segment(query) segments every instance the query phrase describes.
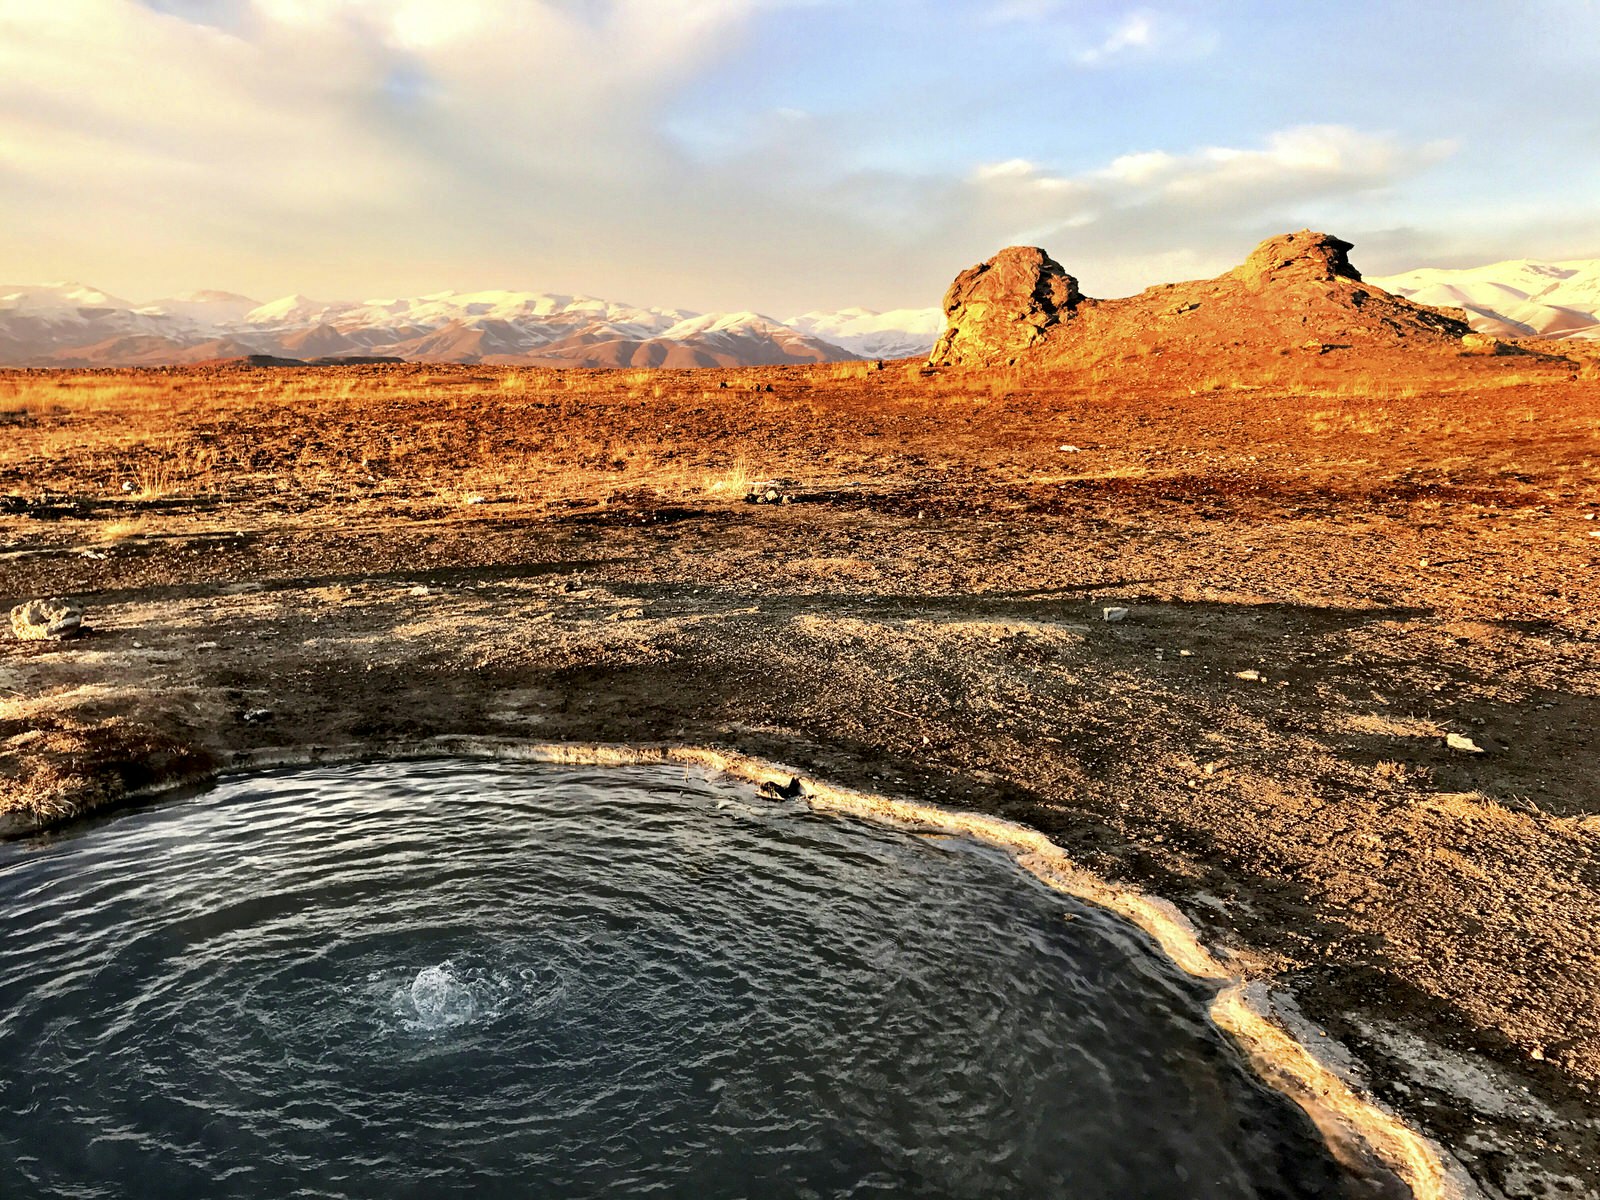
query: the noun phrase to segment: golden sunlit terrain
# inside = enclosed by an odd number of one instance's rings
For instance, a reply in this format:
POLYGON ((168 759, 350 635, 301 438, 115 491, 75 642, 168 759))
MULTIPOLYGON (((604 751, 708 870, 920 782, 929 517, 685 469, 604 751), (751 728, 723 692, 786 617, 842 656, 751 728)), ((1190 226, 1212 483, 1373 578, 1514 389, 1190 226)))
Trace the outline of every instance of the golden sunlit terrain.
POLYGON ((5 603, 69 594, 86 605, 86 636, 66 642, 7 641, 0 656, 1 802, 14 829, 114 802, 129 791, 312 745, 404 749, 441 735, 713 746, 763 755, 841 783, 1001 814, 1038 828, 1100 876, 1174 900, 1242 974, 1289 981, 1311 1021, 1358 1047, 1379 1096, 1453 1146, 1505 1146, 1561 1175, 1596 1147, 1591 1126, 1573 1126, 1600 1077, 1600 1025, 1594 1010, 1600 895, 1592 869, 1600 833, 1600 379, 1584 357, 1431 355, 1398 367, 1309 350, 1241 368, 1176 367, 1157 354, 1076 371, 925 371, 919 362, 714 371, 572 371, 407 365, 293 369, 211 368, 0 375, 0 591, 5 603), (1470 1054, 1495 1062, 1497 1099, 1462 1108, 1470 1054))

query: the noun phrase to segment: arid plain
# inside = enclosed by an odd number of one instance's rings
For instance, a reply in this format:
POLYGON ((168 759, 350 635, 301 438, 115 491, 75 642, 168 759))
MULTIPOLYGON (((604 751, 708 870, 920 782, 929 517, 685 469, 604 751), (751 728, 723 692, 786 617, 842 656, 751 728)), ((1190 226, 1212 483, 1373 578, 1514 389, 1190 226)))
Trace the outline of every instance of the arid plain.
POLYGON ((1383 365, 1309 348, 1216 373, 1157 354, 1087 370, 924 371, 918 362, 718 371, 614 372, 419 366, 10 373, 0 377, 0 600, 71 593, 87 605, 86 635, 64 643, 6 641, 0 655, 1 804, 14 831, 116 802, 130 791, 215 771, 264 750, 359 744, 378 752, 443 735, 708 745, 761 755, 844 785, 1002 814, 1046 832, 1089 870, 1172 901, 1242 970, 1291 993, 1315 1026, 1355 1051, 1375 1093, 1507 1195, 1581 1195, 1598 1183, 1600 841, 1600 376, 1565 346, 1566 357, 1432 355, 1383 365))

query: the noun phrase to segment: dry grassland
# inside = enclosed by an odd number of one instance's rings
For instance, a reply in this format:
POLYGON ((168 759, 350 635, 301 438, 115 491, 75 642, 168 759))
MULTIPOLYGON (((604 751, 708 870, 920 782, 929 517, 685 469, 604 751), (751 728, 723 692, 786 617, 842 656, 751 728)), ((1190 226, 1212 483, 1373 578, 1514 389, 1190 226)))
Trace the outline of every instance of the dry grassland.
POLYGON ((1291 992, 1320 1029, 1351 1045, 1381 1098, 1449 1145, 1482 1181, 1508 1196, 1582 1196, 1600 1184, 1600 536, 1600 379, 1589 360, 1436 356, 1352 359, 1337 353, 1277 355, 1246 370, 1142 355, 1069 373, 923 374, 914 362, 727 371, 605 372, 422 366, 0 374, 0 603, 71 593, 88 603, 90 635, 71 643, 0 647, 0 805, 15 826, 115 802, 133 788, 227 765, 237 755, 325 742, 390 747, 444 734, 713 745, 787 762, 836 782, 1000 813, 1044 831, 1090 870, 1174 901, 1236 968, 1291 992), (783 504, 744 504, 750 486, 771 481, 783 504), (1448 735, 1468 736, 1484 753, 1451 750, 1448 735))

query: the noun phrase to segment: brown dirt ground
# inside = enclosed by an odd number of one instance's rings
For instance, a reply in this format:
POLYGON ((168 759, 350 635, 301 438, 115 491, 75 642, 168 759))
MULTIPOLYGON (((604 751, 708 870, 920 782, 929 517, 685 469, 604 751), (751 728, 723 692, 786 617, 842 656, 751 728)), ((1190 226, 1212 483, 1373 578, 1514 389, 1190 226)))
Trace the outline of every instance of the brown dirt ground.
POLYGON ((1360 359, 1306 350, 1224 377, 1148 357, 1074 374, 921 375, 913 364, 658 373, 419 367, 0 374, 0 604, 70 593, 89 605, 87 636, 61 645, 0 641, 0 805, 12 830, 67 817, 263 748, 473 734, 719 745, 792 763, 838 783, 999 813, 1042 829, 1091 870, 1174 901, 1236 963, 1290 991, 1311 1019, 1354 1051, 1382 1099, 1442 1141, 1497 1195, 1580 1196, 1600 1190, 1600 407, 1596 367, 1529 358, 1360 359), (742 504, 748 480, 772 478, 790 503, 742 504), (1476 739, 1481 756, 1446 749, 1449 731, 1476 739), (1132 609, 1120 624, 1098 619, 1107 603, 1132 609))

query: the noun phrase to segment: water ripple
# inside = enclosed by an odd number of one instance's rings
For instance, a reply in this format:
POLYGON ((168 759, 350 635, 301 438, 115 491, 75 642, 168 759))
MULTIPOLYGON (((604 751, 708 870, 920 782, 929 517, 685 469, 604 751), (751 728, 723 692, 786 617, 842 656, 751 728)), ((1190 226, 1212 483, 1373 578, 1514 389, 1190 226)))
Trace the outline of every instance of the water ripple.
POLYGON ((0 847, 0 1162, 8 1162, 5 1197, 342 1196, 827 1196, 1279 1198, 1341 1196, 1346 1186, 1302 1115, 1256 1083, 1203 1017, 1203 987, 1166 968, 1136 931, 1045 889, 996 852, 769 804, 732 782, 656 767, 598 770, 503 764, 418 763, 275 772, 59 837, 0 847))

